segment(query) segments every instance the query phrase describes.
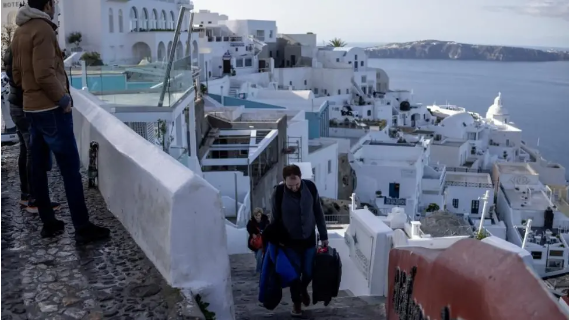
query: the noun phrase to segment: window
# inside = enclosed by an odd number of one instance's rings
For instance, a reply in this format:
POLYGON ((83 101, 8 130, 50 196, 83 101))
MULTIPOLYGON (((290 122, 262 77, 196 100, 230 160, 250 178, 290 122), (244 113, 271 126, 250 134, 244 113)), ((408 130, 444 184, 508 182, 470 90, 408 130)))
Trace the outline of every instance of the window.
POLYGON ((243 59, 245 60, 245 67, 251 67, 252 65, 252 58, 247 58, 243 59))
POLYGON ((367 78, 364 74, 362 77, 361 75, 361 83, 366 83, 367 78))
POLYGON ((541 260, 542 258, 542 252, 538 251, 532 251, 531 254, 533 258, 533 259, 537 260, 541 260))
POLYGON ((272 51, 269 51, 269 57, 272 58, 273 56, 272 51))
POLYGON ((313 167, 312 170, 314 181, 317 181, 316 176, 316 168, 313 167))
POLYGON ((110 7, 109 12, 109 32, 112 33, 114 32, 114 20, 113 11, 110 7))
POLYGON ((471 207, 471 214, 478 214, 479 212, 479 204, 480 204, 479 200, 472 200, 471 207))
POLYGON ((354 60, 358 60, 358 56, 356 54, 354 60))
POLYGON ((118 22, 119 32, 122 33, 123 33, 123 14, 121 9, 119 9, 118 14, 118 22))
POLYGON ((550 252, 549 256, 556 257, 563 257, 563 251, 561 250, 550 250, 550 252))
POLYGON ((336 62, 340 62, 340 58, 336 58, 336 62))
POLYGON ((304 85, 307 85, 307 80, 304 80, 304 85))
POLYGON ((360 66, 364 66, 364 61, 361 61, 360 64, 360 66))
POLYGON ((292 81, 289 81, 289 85, 292 85, 292 81))
POLYGON ((341 95, 341 89, 338 89, 338 95, 341 95))
POLYGON ((372 114, 371 110, 367 110, 367 116, 371 116, 372 114))
POLYGON ((328 173, 331 174, 332 172, 332 160, 328 160, 328 173))
POLYGON ((269 37, 270 39, 273 38, 273 30, 269 30, 269 37))
POLYGON ((276 57, 279 58, 279 50, 276 50, 276 57))
POLYGON ((392 198, 400 198, 399 190, 400 188, 400 184, 398 183, 390 183, 389 186, 389 197, 392 198))
POLYGON ((208 24, 211 24, 213 22, 209 21, 208 20, 208 24))
POLYGON ((235 51, 238 52, 238 47, 237 48, 236 46, 235 51))
POLYGON ((452 205, 454 208, 458 208, 459 200, 457 199, 453 199, 452 201, 452 205))
POLYGON ((326 95, 328 93, 326 88, 325 90, 324 88, 324 94, 326 95))
POLYGON ((316 96, 319 92, 319 89, 318 88, 314 88, 313 91, 316 96))
POLYGON ((243 59, 236 59, 236 67, 239 68, 243 67, 243 59))
POLYGON ((346 89, 346 94, 349 94, 350 92, 350 90, 348 89, 346 89))

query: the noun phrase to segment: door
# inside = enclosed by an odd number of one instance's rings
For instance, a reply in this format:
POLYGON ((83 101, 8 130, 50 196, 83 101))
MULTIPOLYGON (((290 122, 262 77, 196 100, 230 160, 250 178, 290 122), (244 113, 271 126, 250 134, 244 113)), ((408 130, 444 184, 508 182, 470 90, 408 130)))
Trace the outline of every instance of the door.
POLYGON ((223 60, 223 74, 230 74, 231 72, 231 60, 227 59, 229 60, 223 60))
POLYGON ((260 71, 265 69, 266 67, 266 61, 264 60, 259 60, 258 63, 260 71))
POLYGON ((296 57, 295 55, 291 55, 291 66, 295 66, 296 64, 296 57))

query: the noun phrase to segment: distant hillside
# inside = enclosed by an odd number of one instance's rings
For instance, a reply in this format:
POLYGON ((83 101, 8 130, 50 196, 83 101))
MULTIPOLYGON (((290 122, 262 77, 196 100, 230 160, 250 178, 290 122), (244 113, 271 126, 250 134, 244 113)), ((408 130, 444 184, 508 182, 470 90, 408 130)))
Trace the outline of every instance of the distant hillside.
POLYGON ((366 48, 370 58, 416 59, 466 60, 491 61, 545 62, 546 61, 569 61, 569 51, 545 50, 504 46, 479 45, 459 43, 450 41, 428 40, 400 43, 392 43, 374 47, 366 48))

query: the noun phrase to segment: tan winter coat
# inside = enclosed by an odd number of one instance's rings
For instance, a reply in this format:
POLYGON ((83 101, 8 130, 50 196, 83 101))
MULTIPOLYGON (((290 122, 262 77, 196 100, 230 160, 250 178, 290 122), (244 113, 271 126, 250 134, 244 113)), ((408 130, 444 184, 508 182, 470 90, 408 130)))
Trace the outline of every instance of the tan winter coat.
POLYGON ((24 111, 31 112, 53 109, 64 95, 69 93, 68 80, 65 71, 61 52, 55 31, 57 27, 50 19, 49 15, 39 10, 25 6, 20 8, 16 17, 17 28, 12 41, 13 65, 13 76, 15 84, 23 89, 23 105, 24 111))

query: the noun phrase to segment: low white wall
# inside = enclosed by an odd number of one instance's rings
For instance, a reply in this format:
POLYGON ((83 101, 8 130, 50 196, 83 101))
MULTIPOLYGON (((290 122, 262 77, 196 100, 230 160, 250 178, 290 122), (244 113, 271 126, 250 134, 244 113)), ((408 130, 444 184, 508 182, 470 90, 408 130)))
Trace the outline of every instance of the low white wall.
POLYGON ((98 141, 99 190, 108 208, 121 222, 135 241, 164 277, 170 285, 180 288, 190 288, 195 294, 200 293, 220 319, 234 319, 233 304, 224 217, 219 192, 206 181, 133 131, 114 116, 103 109, 89 93, 72 89, 74 104, 73 116, 75 133, 83 167, 88 166, 89 142, 98 141), (204 250, 204 242, 216 250, 204 250))
MULTIPOLYGON (((362 274, 367 281, 366 294, 363 293, 359 295, 387 296, 388 284, 387 280, 388 270, 389 251, 391 248, 393 230, 385 224, 367 209, 351 210, 351 222, 345 234, 345 240, 346 244, 349 249, 349 256, 356 266, 358 272, 362 274)), ((362 290, 359 287, 354 290, 362 290)))
POLYGON ((226 225, 227 241, 228 255, 240 254, 251 253, 248 247, 247 242, 249 236, 246 228, 237 228, 231 225, 227 224, 226 225))

